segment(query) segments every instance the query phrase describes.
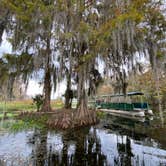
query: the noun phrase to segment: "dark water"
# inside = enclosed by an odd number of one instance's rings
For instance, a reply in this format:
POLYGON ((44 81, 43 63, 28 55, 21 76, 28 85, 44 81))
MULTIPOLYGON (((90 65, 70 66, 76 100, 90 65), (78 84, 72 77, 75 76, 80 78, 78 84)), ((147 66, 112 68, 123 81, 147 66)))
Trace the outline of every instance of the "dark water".
POLYGON ((155 118, 154 120, 142 119, 133 120, 109 115, 104 118, 98 125, 75 130, 73 130, 62 132, 32 129, 31 130, 14 133, 9 132, 7 129, 14 121, 7 121, 1 122, 0 135, 0 166, 54 166, 58 165, 63 166, 100 166, 104 165, 113 166, 166 166, 166 127, 160 124, 160 118, 155 118))

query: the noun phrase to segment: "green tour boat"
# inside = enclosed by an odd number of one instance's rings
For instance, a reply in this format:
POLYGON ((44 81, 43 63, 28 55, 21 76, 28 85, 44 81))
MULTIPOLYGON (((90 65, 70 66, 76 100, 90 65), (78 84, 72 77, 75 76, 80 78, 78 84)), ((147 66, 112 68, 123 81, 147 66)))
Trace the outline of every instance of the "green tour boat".
POLYGON ((102 111, 108 112, 116 114, 121 114, 129 116, 134 116, 143 117, 146 115, 153 115, 153 113, 151 109, 149 107, 148 103, 143 101, 143 96, 145 95, 141 92, 130 92, 126 94, 127 95, 121 94, 108 95, 96 96, 95 99, 95 105, 96 109, 100 109, 102 111))

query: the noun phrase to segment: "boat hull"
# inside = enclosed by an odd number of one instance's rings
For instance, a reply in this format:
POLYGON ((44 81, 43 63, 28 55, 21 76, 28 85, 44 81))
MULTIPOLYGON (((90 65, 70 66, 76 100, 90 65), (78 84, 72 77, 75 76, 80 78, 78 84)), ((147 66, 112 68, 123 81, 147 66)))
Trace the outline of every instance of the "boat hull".
POLYGON ((145 117, 145 112, 143 111, 128 111, 120 110, 106 109, 100 109, 100 111, 106 112, 109 113, 113 114, 111 113, 115 114, 119 114, 128 116, 137 117, 145 117))

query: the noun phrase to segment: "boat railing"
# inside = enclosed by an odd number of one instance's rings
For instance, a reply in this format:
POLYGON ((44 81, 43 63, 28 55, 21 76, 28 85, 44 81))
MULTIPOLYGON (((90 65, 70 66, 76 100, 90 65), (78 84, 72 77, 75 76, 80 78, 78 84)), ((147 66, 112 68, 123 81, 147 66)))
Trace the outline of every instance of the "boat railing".
POLYGON ((99 104, 101 107, 101 108, 106 109, 112 109, 119 110, 132 111, 134 108, 132 104, 130 103, 115 103, 105 102, 107 103, 104 102, 99 104))

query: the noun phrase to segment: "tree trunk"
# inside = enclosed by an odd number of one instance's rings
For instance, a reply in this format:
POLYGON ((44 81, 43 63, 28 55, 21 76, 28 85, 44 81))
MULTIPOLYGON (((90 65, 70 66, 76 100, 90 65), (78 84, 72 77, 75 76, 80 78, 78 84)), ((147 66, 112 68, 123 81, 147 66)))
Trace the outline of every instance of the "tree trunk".
POLYGON ((51 88, 52 90, 51 81, 51 66, 50 68, 51 64, 50 65, 51 61, 51 56, 50 58, 51 54, 50 43, 51 38, 49 36, 46 41, 47 42, 46 57, 45 69, 44 84, 44 99, 43 103, 42 108, 41 110, 45 112, 51 111, 51 109, 52 111, 50 102, 51 100, 51 88))
POLYGON ((0 10, 0 15, 2 16, 0 22, 0 43, 1 45, 3 33, 6 28, 8 21, 9 15, 9 11, 2 7, 0 10))
POLYGON ((76 122, 78 126, 87 125, 96 123, 97 120, 95 112, 93 111, 88 110, 88 104, 87 93, 85 88, 86 76, 86 66, 81 66, 81 67, 78 73, 79 80, 78 83, 78 103, 77 107, 76 122))
POLYGON ((71 107, 73 95, 73 93, 71 89, 71 73, 68 73, 67 76, 67 88, 65 92, 65 107, 66 109, 70 109, 71 107))
MULTIPOLYGON (((65 93, 65 108, 67 109, 71 109, 71 107, 73 95, 71 88, 71 79, 72 67, 71 65, 72 61, 71 63, 71 58, 73 50, 72 49, 72 44, 70 47, 70 51, 69 49, 68 52, 67 56, 69 59, 69 69, 66 69, 67 81, 67 87, 65 93)), ((71 31, 71 27, 70 23, 71 21, 70 12, 71 2, 69 1, 67 1, 67 8, 68 12, 67 10, 66 25, 66 33, 69 33, 71 31)), ((67 39, 66 42, 67 45, 70 45, 71 44, 70 40, 72 39, 67 39)))
POLYGON ((65 107, 66 109, 70 109, 71 108, 70 101, 69 93, 68 89, 66 89, 65 96, 65 107))
POLYGON ((51 100, 51 77, 50 68, 48 68, 45 73, 44 84, 44 99, 42 107, 42 109, 40 110, 45 111, 51 111, 51 109, 52 111, 50 102, 51 100))

